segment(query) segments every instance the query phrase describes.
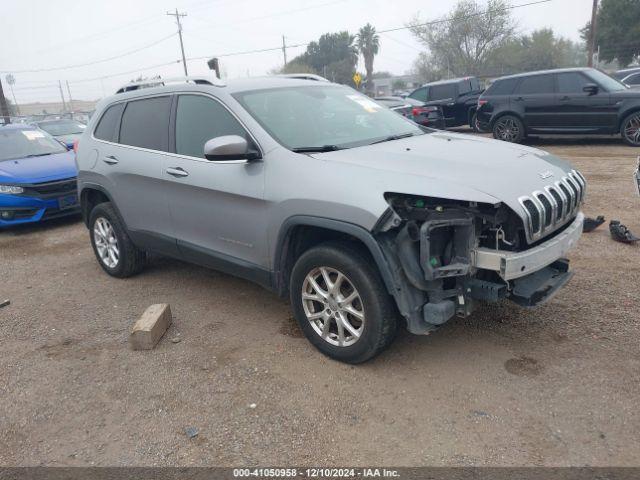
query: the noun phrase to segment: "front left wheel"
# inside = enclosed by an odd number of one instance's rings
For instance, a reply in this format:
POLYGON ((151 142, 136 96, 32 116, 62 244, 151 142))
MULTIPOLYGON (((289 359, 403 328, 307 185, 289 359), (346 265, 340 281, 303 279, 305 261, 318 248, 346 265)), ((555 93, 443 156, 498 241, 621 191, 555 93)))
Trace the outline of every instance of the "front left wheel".
POLYGON ((360 249, 346 242, 322 244, 307 251, 297 261, 290 276, 290 298, 295 317, 308 340, 326 356, 348 363, 361 363, 374 357, 387 347, 395 337, 397 326, 397 316, 392 300, 378 272, 370 258, 360 249))

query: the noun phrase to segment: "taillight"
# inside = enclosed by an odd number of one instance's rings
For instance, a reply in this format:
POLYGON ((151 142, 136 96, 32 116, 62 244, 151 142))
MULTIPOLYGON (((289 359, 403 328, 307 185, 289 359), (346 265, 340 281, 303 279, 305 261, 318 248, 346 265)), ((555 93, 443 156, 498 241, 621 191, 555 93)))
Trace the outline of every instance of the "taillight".
POLYGON ((80 141, 76 140, 73 143, 73 149, 74 153, 77 153, 78 146, 79 142, 80 141))
POLYGON ((488 103, 488 100, 484 99, 478 99, 478 107, 480 107, 488 103))
POLYGON ((421 114, 430 112, 437 111, 437 107, 433 106, 428 106, 426 107, 417 107, 413 108, 412 113, 415 117, 421 114))

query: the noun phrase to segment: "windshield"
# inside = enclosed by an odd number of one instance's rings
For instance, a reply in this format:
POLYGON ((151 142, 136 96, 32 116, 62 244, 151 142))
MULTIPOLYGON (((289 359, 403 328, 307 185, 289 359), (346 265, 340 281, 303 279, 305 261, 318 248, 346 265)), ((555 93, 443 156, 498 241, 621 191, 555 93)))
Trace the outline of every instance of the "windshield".
POLYGON ((57 141, 44 132, 38 130, 16 129, 4 129, 0 127, 0 161, 22 158, 32 156, 40 156, 66 152, 67 150, 57 141))
POLYGON ((82 134, 87 126, 79 122, 68 120, 59 120, 61 121, 42 122, 38 124, 38 127, 45 131, 54 136, 58 136, 76 134, 82 134))
POLYGON ((290 87, 242 92, 233 95, 251 115, 280 143, 291 150, 312 149, 316 147, 326 150, 356 147, 366 145, 393 137, 425 134, 418 126, 370 99, 349 88, 329 85, 315 86, 290 87))
POLYGON ((605 88, 609 92, 619 91, 626 90, 628 87, 622 83, 608 75, 596 69, 585 72, 601 86, 605 88))

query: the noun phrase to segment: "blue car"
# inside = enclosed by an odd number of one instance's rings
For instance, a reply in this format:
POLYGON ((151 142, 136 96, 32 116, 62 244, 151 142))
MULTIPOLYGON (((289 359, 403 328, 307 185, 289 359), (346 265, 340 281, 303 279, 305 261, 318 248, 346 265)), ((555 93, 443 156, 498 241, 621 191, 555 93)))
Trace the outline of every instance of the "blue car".
POLYGON ((47 219, 79 213, 80 209, 77 196, 77 168, 75 162, 75 154, 49 134, 31 126, 10 124, 0 126, 0 229, 13 225, 37 222, 47 219))

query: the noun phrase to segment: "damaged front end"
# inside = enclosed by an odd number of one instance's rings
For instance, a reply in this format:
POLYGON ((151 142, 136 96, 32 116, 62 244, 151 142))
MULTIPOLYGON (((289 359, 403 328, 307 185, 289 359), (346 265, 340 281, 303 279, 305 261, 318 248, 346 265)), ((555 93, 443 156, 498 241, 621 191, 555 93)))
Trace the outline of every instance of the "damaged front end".
POLYGON ((409 331, 415 334, 427 334, 456 315, 463 317, 470 315, 476 301, 494 302, 506 298, 524 306, 535 306, 550 299, 571 277, 564 255, 576 242, 582 227, 582 215, 576 210, 574 219, 567 217, 567 223, 535 244, 529 244, 524 222, 516 213, 504 204, 485 204, 389 193, 385 197, 390 207, 380 219, 373 231, 391 267, 396 285, 394 296, 402 315, 407 319, 409 331))

